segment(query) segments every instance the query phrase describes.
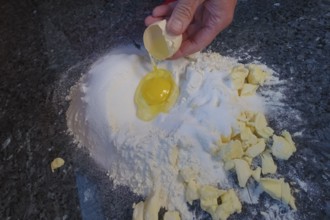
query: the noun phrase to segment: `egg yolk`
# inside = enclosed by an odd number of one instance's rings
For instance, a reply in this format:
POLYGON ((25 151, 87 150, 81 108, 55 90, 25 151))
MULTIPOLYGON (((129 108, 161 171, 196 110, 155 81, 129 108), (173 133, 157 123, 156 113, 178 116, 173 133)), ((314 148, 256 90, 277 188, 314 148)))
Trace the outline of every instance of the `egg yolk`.
POLYGON ((155 118, 160 112, 167 113, 172 108, 175 103, 177 99, 179 94, 179 90, 171 74, 172 73, 165 69, 159 69, 156 67, 154 67, 153 71, 150 72, 143 77, 140 82, 135 92, 134 99, 137 109, 137 117, 145 121, 149 121, 155 118))
POLYGON ((171 90, 171 83, 170 81, 163 78, 152 78, 145 82, 141 89, 142 96, 146 102, 150 105, 156 105, 162 103, 167 100, 171 90))

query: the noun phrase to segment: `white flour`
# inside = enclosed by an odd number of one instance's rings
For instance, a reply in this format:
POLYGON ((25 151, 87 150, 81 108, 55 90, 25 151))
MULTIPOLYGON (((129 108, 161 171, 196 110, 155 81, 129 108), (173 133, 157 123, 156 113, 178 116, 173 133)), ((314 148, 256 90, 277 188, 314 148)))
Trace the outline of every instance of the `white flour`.
MULTIPOLYGON (((166 61, 159 65, 172 72, 176 82, 180 88, 180 95, 177 103, 168 114, 161 114, 153 122, 144 122, 137 118, 134 103, 134 96, 135 90, 141 78, 152 69, 147 54, 130 48, 126 48, 114 51, 94 64, 89 71, 71 91, 70 96, 71 102, 67 114, 67 122, 70 131, 74 136, 78 143, 88 148, 93 158, 108 171, 110 177, 116 185, 126 185, 137 194, 148 196, 156 185, 167 195, 163 204, 170 210, 178 210, 184 219, 192 219, 192 214, 188 211, 184 196, 184 186, 178 178, 178 170, 186 168, 193 168, 198 174, 197 182, 201 184, 217 185, 221 188, 230 188, 234 187, 228 181, 227 176, 219 159, 211 155, 212 150, 221 134, 228 135, 232 128, 237 128, 237 117, 241 111, 248 110, 264 112, 265 99, 257 95, 243 98, 238 96, 232 87, 228 75, 233 66, 237 65, 237 61, 214 53, 204 53, 198 54, 191 60, 182 59, 174 61, 166 61)), ((259 192, 249 201, 247 191, 241 191, 239 196, 243 202, 254 203, 258 202, 259 192)))

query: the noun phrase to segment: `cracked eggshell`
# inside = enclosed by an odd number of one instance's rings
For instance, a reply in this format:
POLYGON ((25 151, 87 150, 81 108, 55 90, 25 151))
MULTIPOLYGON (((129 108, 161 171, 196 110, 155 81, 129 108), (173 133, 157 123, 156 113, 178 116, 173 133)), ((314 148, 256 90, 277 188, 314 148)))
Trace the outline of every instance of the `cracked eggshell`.
POLYGON ((166 25, 167 21, 166 20, 162 20, 157 22, 156 22, 147 27, 144 33, 143 37, 144 45, 148 52, 155 58, 159 60, 163 60, 170 57, 176 53, 179 49, 181 45, 182 41, 182 35, 178 35, 176 36, 169 34, 166 30, 166 25))

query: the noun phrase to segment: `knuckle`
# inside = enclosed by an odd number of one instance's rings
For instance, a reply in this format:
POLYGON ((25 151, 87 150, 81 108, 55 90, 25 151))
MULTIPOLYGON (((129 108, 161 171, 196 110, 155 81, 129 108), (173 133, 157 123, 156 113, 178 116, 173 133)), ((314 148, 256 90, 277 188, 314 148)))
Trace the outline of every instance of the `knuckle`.
POLYGON ((179 17, 183 19, 192 19, 192 18, 194 15, 193 11, 193 7, 191 5, 181 4, 183 5, 179 5, 181 6, 176 8, 176 12, 178 16, 179 17))

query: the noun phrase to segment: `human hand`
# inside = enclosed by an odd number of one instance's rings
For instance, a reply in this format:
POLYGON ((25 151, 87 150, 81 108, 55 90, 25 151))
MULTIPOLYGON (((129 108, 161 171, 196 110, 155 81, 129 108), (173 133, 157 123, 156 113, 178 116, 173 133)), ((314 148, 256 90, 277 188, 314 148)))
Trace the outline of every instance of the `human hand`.
POLYGON ((217 35, 229 25, 232 21, 237 0, 178 0, 178 1, 168 4, 155 7, 151 15, 145 19, 145 24, 148 26, 154 22, 169 18, 166 29, 170 34, 177 35, 183 34, 183 41, 180 48, 177 53, 172 56, 172 59, 174 59, 189 55, 199 51, 209 45, 217 35))

